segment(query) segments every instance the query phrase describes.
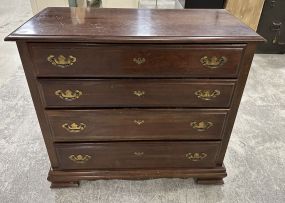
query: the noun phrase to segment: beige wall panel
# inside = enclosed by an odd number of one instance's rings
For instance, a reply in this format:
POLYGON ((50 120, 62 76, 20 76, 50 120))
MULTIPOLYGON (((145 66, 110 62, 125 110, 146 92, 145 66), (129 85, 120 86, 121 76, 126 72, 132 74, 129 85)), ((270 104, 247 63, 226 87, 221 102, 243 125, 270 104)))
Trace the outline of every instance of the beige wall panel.
POLYGON ((102 7, 105 8, 138 8, 139 0, 102 0, 102 7))
POLYGON ((66 7, 70 4, 68 4, 68 0, 30 0, 32 8, 33 13, 35 14, 39 12, 45 8, 48 7, 66 7))

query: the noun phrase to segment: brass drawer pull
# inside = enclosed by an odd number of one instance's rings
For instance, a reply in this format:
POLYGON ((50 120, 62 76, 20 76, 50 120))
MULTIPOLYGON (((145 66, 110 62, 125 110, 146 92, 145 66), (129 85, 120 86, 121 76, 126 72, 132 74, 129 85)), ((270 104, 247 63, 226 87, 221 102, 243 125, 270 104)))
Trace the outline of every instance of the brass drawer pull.
POLYGON ((66 101, 72 101, 79 98, 82 94, 82 92, 78 90, 75 90, 74 92, 68 89, 68 91, 67 89, 64 93, 62 90, 59 90, 55 91, 55 95, 59 96, 62 99, 66 101))
POLYGON ((139 58, 141 57, 137 58, 133 58, 133 62, 134 62, 139 65, 140 65, 146 62, 146 59, 144 58, 139 58))
POLYGON ((69 132, 73 133, 77 133, 82 131, 86 128, 86 124, 82 123, 79 124, 79 125, 75 123, 70 124, 70 125, 67 123, 66 123, 61 126, 69 132))
POLYGON ((187 156, 185 157, 192 161, 200 161, 208 156, 206 155, 208 154, 201 152, 203 153, 188 153, 184 156, 187 156))
POLYGON ((133 94, 139 97, 143 96, 144 94, 145 96, 145 92, 140 90, 135 90, 137 91, 133 91, 133 94))
POLYGON ((215 98, 220 95, 220 91, 218 90, 210 91, 212 90, 199 90, 195 92, 195 94, 199 99, 206 100, 213 100, 211 99, 215 98))
POLYGON ((50 55, 47 57, 47 61, 48 61, 53 65, 61 68, 65 68, 70 66, 74 64, 76 61, 77 60, 76 57, 69 55, 71 56, 66 57, 62 55, 60 55, 57 57, 53 56, 55 55, 50 55))
POLYGON ((195 122, 191 122, 190 126, 191 124, 192 128, 197 130, 198 131, 205 131, 210 128, 214 125, 213 123, 208 121, 204 121, 198 122, 194 121, 195 122))
POLYGON ((79 164, 83 164, 90 160, 92 157, 89 155, 84 155, 78 154, 80 155, 71 155, 70 154, 69 159, 74 162, 79 164))
POLYGON ((140 125, 144 124, 144 120, 134 120, 134 123, 138 125, 140 125))
POLYGON ((204 66, 211 69, 215 69, 221 67, 227 62, 227 58, 224 56, 223 56, 219 58, 215 56, 211 57, 205 56, 201 58, 200 61, 202 64, 204 66))
POLYGON ((144 152, 134 152, 134 155, 137 156, 143 156, 144 154, 144 152))

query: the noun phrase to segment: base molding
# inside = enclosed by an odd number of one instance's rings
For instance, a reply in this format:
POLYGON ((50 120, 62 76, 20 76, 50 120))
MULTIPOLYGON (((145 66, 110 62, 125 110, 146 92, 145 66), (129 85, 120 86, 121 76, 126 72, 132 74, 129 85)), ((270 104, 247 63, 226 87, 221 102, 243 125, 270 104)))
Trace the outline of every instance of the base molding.
POLYGON ((223 178, 195 178, 195 182, 198 184, 213 185, 220 185, 224 184, 223 178))
POLYGON ((54 188, 58 188, 73 187, 79 187, 80 182, 79 181, 76 181, 72 182, 51 182, 51 186, 49 187, 54 188))
POLYGON ((47 179, 51 182, 51 188, 74 187, 79 186, 79 180, 107 180, 114 179, 137 180, 153 179, 162 178, 195 178, 197 184, 223 184, 223 178, 227 176, 226 170, 224 166, 214 168, 196 169, 144 169, 122 170, 69 170, 67 171, 50 169, 47 179))

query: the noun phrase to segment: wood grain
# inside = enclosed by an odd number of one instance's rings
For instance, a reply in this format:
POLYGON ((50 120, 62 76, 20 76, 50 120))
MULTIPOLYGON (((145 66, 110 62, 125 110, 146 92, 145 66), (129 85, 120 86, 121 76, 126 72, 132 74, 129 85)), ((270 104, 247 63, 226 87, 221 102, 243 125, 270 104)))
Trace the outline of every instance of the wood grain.
POLYGON ((49 110, 45 112, 51 126, 53 138, 56 141, 64 142, 85 141, 104 141, 137 140, 218 140, 222 139, 224 127, 226 126, 227 110, 187 109, 103 109, 99 110, 49 110), (68 124, 69 126, 73 123, 79 125, 83 122, 84 129, 76 132, 72 132, 63 127, 63 124, 68 124), (202 122, 207 123, 213 123, 209 127, 203 128, 195 128, 194 123, 198 123, 202 122))
POLYGON ((169 168, 212 168, 216 166, 215 161, 220 144, 220 142, 132 142, 131 144, 128 142, 117 142, 115 143, 109 142, 107 143, 84 143, 56 144, 55 146, 60 162, 60 169, 117 169, 142 169, 140 168, 149 169, 154 168, 158 169, 169 168), (80 163, 70 160, 70 155, 89 155, 90 159, 84 163, 80 163), (186 156, 190 153, 206 154, 204 158, 193 161, 186 156))
POLYGON ((46 108, 97 107, 105 108, 132 107, 187 107, 229 107, 235 86, 235 80, 209 80, 171 79, 120 79, 100 79, 96 80, 86 79, 64 79, 42 79, 40 81, 42 98, 46 108), (77 90, 83 93, 78 99, 70 101, 66 101, 54 93, 59 90, 65 92, 66 90, 70 90, 74 92, 77 90), (218 91, 219 95, 212 97, 210 96, 209 100, 205 100, 198 97, 197 92, 200 91, 207 91, 211 94, 216 91, 218 91), (142 93, 142 95, 138 95, 135 93, 142 93))
POLYGON ((265 0, 249 0, 251 1, 245 0, 228 0, 226 6, 226 10, 228 10, 231 14, 235 16, 243 22, 254 30, 256 31, 257 29, 262 10, 265 0))
POLYGON ((222 9, 200 9, 196 10, 158 9, 97 9, 93 8, 89 9, 81 8, 47 8, 41 12, 7 37, 6 40, 15 40, 19 39, 36 40, 42 39, 55 41, 79 41, 117 43, 161 43, 196 42, 196 43, 217 41, 230 42, 263 41, 263 38, 247 27, 226 11, 222 9), (87 14, 82 15, 83 11, 87 14))
POLYGON ((227 176, 226 170, 224 166, 219 166, 212 168, 183 168, 175 169, 177 168, 165 169, 144 169, 106 170, 64 170, 49 170, 48 180, 52 182, 51 186, 55 188, 62 187, 71 187, 78 186, 80 180, 96 180, 107 179, 105 180, 114 179, 140 180, 148 179, 165 178, 187 178, 194 177, 198 180, 197 183, 202 185, 207 179, 213 184, 220 184, 223 178, 227 176), (200 183, 199 179, 204 179, 200 183))
POLYGON ((36 68, 36 74, 40 77, 130 77, 202 77, 206 78, 213 77, 237 77, 240 62, 245 44, 233 45, 190 45, 182 47, 178 45, 131 45, 133 46, 110 44, 106 45, 74 43, 70 44, 64 43, 31 43, 30 48, 33 62, 36 68), (76 57, 76 62, 69 67, 63 68, 54 65, 46 59, 51 55, 57 57, 61 55, 67 57, 71 56, 76 57), (222 65, 215 68, 209 68, 201 63, 201 58, 207 56, 209 59, 216 57, 219 59, 224 56, 227 61, 222 65), (141 62, 137 60, 143 60, 141 62))

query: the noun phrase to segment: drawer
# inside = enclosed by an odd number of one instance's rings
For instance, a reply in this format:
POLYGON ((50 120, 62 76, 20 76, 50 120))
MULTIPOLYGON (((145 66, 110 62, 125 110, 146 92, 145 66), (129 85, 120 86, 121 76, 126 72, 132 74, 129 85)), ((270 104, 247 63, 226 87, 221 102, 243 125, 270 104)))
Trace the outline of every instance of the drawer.
POLYGON ((128 169, 151 168, 155 169, 166 168, 208 168, 215 167, 216 156, 220 147, 220 142, 120 142, 114 143, 69 143, 55 144, 55 147, 59 161, 59 169, 128 169))
POLYGON ((235 45, 137 45, 104 45, 72 43, 31 43, 29 45, 32 58, 38 76, 69 77, 162 77, 236 77, 245 44, 235 45))
POLYGON ((235 80, 170 80, 141 79, 131 80, 115 80, 61 80, 43 79, 39 81, 43 90, 41 92, 46 107, 229 107, 233 93, 235 84, 235 80))
POLYGON ((170 109, 154 109, 105 109, 103 110, 50 110, 46 111, 46 114, 50 123, 54 140, 59 141, 99 141, 122 140, 207 140, 216 140, 221 139, 222 133, 224 127, 227 114, 227 111, 223 110, 208 110, 170 109))

